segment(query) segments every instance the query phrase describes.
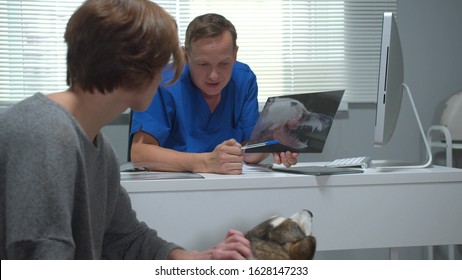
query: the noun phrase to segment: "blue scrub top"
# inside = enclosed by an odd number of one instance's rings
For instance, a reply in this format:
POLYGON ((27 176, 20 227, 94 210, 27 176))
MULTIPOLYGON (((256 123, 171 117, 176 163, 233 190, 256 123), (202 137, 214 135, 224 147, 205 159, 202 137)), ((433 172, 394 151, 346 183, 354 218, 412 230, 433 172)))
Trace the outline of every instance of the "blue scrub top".
MULTIPOLYGON (((136 132, 141 130, 155 137, 162 147, 184 152, 210 152, 219 144, 226 140, 233 138, 241 143, 249 139, 259 115, 257 98, 258 90, 255 75, 248 65, 236 61, 233 69, 231 78, 227 86, 222 90, 220 102, 213 113, 198 89, 193 83, 190 77, 189 67, 186 65, 180 78, 175 84, 167 86, 160 86, 149 108, 144 112, 133 112, 132 127, 130 133, 130 138, 136 132)), ((164 69, 163 74, 163 84, 172 79, 173 73, 164 69)))

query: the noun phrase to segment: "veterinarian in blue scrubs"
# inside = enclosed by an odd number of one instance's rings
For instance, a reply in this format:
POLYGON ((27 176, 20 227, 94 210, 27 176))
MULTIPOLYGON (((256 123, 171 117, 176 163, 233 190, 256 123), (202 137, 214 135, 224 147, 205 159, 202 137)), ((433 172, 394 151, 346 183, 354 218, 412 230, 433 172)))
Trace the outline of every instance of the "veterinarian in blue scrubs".
MULTIPOLYGON (((192 152, 197 153, 211 151, 223 141, 233 138, 241 143, 249 139, 258 117, 257 86, 255 74, 246 64, 236 62, 233 68, 230 82, 221 90, 221 99, 213 112, 211 112, 209 105, 204 99, 200 91, 194 84, 190 77, 190 66, 186 65, 181 78, 174 85, 166 87, 159 87, 153 102, 145 113, 134 113, 132 126, 134 132, 140 129, 153 135, 162 146, 168 148, 183 152, 192 152)), ((170 81, 173 74, 166 69, 163 73, 164 80, 170 81)))
MULTIPOLYGON (((194 19, 188 26, 184 51, 186 64, 180 78, 176 83, 159 87, 152 103, 146 112, 134 112, 130 134, 132 138, 131 160, 135 162, 153 162, 147 166, 155 170, 174 171, 208 172, 228 174, 241 174, 243 161, 250 163, 259 163, 269 154, 242 153, 241 146, 247 142, 259 116, 257 95, 258 89, 255 75, 248 65, 237 61, 236 31, 232 23, 222 16, 215 14, 205 14, 194 19)), ((296 163, 297 154, 288 152, 274 155, 274 161, 289 166, 296 163)), ((167 67, 163 72, 164 81, 170 81, 172 74, 167 67)))

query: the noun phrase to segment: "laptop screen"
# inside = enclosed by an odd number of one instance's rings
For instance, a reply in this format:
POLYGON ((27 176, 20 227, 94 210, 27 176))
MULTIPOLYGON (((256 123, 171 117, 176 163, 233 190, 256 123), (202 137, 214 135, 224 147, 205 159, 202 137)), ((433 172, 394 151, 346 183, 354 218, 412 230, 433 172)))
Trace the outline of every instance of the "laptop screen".
POLYGON ((332 91, 298 94, 281 96, 269 97, 262 111, 250 138, 248 144, 252 144, 274 140, 279 140, 278 144, 270 145, 247 150, 245 152, 279 152, 290 151, 300 153, 320 153, 323 149, 332 124, 337 112, 345 90, 339 90, 337 91, 332 91))

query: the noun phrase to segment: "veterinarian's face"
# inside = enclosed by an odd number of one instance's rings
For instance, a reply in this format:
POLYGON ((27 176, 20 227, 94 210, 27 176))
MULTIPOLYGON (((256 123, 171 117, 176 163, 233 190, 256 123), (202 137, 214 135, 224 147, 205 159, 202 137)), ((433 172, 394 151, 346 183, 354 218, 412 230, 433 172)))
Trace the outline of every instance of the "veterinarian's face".
POLYGON ((219 95, 224 87, 227 85, 231 77, 233 65, 236 62, 237 50, 233 48, 233 42, 230 32, 227 31, 222 34, 213 38, 205 38, 194 41, 191 45, 191 53, 185 53, 187 61, 190 67, 190 74, 193 82, 205 97, 219 95))

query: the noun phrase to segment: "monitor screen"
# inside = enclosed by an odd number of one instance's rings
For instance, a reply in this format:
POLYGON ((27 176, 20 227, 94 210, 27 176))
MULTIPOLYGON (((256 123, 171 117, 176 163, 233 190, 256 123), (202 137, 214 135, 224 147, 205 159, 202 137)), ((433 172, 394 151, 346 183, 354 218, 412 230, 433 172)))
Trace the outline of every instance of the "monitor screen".
POLYGON ((403 88, 403 59, 401 45, 396 22, 394 15, 390 12, 385 12, 383 16, 380 59, 376 109, 376 116, 374 142, 375 146, 384 146, 392 136, 400 111, 403 88))

